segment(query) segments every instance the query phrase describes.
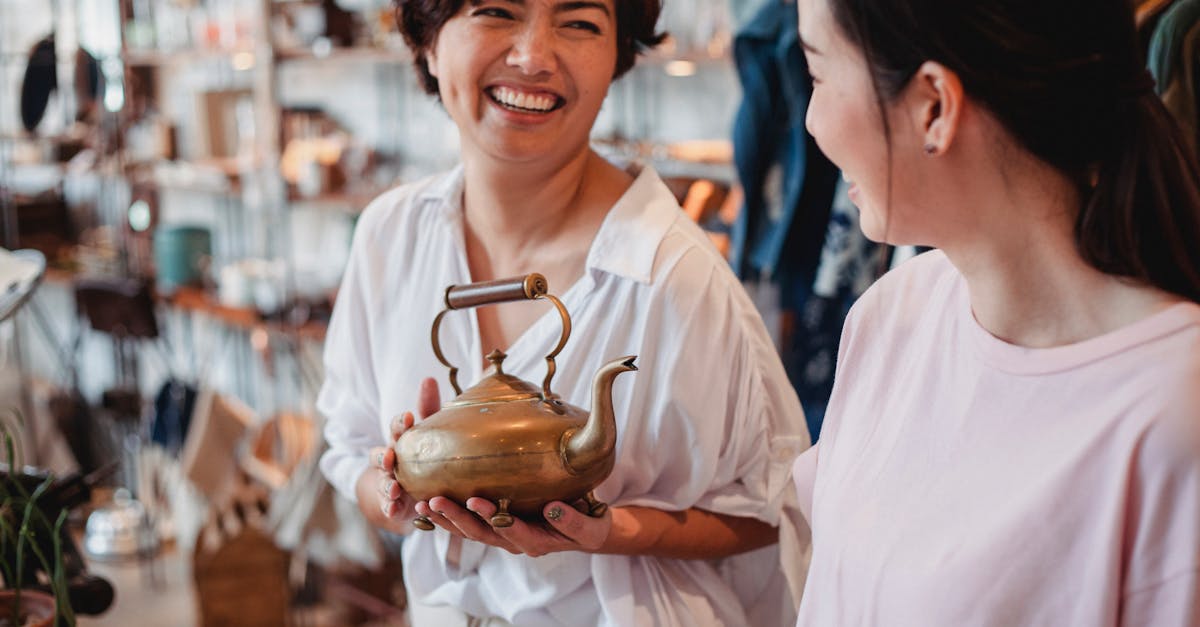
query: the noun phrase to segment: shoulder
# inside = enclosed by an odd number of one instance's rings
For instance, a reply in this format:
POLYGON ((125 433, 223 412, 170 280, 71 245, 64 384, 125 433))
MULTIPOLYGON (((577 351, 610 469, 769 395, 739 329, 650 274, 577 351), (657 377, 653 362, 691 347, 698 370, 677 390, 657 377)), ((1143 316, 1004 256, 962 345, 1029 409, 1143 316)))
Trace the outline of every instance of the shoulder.
POLYGON ((1131 460, 1123 469, 1129 478, 1127 534, 1130 554, 1125 591, 1131 593, 1146 589, 1169 579, 1176 574, 1200 569, 1200 477, 1200 395, 1194 393, 1178 395, 1171 405, 1175 410, 1147 423, 1133 448, 1131 460))
POLYGON ((453 186, 458 170, 452 170, 432 175, 416 181, 400 185, 383 193, 370 202, 360 215, 356 224, 356 239, 372 239, 391 233, 406 222, 416 219, 427 206, 437 205, 439 200, 444 201, 449 187, 453 186))
POLYGON ((966 288, 962 276, 942 251, 933 250, 919 255, 888 272, 867 290, 852 307, 847 317, 845 328, 848 333, 864 329, 906 329, 916 325, 925 312, 934 311, 949 314, 954 311, 951 302, 958 290, 966 288))
POLYGON ((693 350, 708 350, 715 348, 727 357, 739 353, 749 359, 756 369, 778 362, 778 353, 756 306, 726 260, 718 251, 707 234, 678 210, 678 216, 666 233, 656 256, 652 274, 653 288, 663 324, 675 327, 670 333, 682 333, 693 350))
POLYGON ((725 309, 735 312, 757 312, 743 286, 707 234, 680 210, 676 208, 676 217, 664 235, 653 264, 652 281, 660 296, 677 307, 687 310, 703 307, 725 309))
POLYGON ((634 182, 614 207, 596 237, 589 258, 589 266, 605 272, 609 280, 634 286, 639 297, 647 305, 664 303, 673 310, 689 310, 709 295, 723 295, 742 291, 740 284, 706 233, 686 216, 673 194, 651 166, 638 164, 634 182))
POLYGON ((700 297, 709 292, 723 294, 745 292, 726 260, 717 249, 709 235, 686 215, 670 190, 657 174, 652 171, 653 179, 650 192, 644 195, 645 210, 650 220, 661 225, 661 236, 657 244, 650 273, 650 280, 665 296, 684 301, 700 297))
MULTIPOLYGON (((415 276, 420 276, 423 269, 444 256, 445 237, 439 236, 447 230, 437 228, 437 222, 450 212, 446 202, 447 192, 459 178, 455 169, 396 187, 376 197, 357 218, 343 280, 343 287, 365 293, 391 291, 381 289, 384 285, 396 287, 406 285, 415 276)), ((391 297, 380 297, 380 306, 391 297)))
POLYGON ((867 290, 859 300, 864 308, 877 307, 885 303, 890 306, 896 304, 897 299, 903 302, 922 302, 930 291, 950 289, 962 277, 941 250, 932 250, 915 257, 888 272, 867 290))
MULTIPOLYGON (((1157 382, 1147 393, 1161 404, 1161 413, 1168 429, 1174 430, 1178 435, 1180 428, 1193 435, 1200 434, 1200 305, 1189 303, 1175 306, 1163 314, 1176 320, 1165 322, 1162 336, 1146 344, 1146 354, 1140 354, 1138 360, 1142 365, 1138 374, 1147 375, 1147 380, 1157 382)), ((1194 437, 1194 441, 1200 444, 1200 437, 1194 437)))

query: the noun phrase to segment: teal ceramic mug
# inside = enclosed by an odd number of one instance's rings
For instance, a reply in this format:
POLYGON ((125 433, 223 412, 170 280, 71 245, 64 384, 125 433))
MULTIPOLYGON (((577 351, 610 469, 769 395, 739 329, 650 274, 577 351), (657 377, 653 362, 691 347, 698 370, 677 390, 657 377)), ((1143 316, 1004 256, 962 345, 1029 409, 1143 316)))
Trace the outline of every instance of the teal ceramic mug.
POLYGON ((205 269, 212 254, 211 233, 207 228, 189 225, 164 225, 158 227, 154 234, 154 254, 156 267, 157 285, 160 290, 170 292, 181 285, 201 285, 205 269))

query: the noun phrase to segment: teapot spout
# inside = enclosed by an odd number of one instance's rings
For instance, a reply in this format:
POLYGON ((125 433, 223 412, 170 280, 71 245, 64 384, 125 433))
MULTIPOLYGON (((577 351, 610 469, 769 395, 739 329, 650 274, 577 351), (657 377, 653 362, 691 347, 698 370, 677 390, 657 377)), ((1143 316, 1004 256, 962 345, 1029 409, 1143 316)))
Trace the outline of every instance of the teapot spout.
POLYGON ((591 412, 584 427, 573 433, 569 433, 563 448, 563 458, 569 469, 578 474, 582 474, 604 463, 613 464, 616 439, 616 429, 612 398, 612 387, 614 379, 621 373, 638 370, 634 364, 635 356, 626 356, 607 363, 596 374, 593 381, 591 412))

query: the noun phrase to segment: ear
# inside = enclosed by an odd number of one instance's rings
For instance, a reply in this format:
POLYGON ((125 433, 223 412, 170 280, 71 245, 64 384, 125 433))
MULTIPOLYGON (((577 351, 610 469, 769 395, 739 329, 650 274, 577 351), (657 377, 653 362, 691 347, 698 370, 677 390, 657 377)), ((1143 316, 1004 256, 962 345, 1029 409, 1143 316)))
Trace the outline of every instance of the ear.
POLYGON ((922 135, 925 152, 933 155, 945 153, 954 143, 963 113, 964 94, 961 82, 957 74, 940 63, 928 61, 920 66, 911 81, 909 87, 915 126, 922 135))
POLYGON ((439 78, 438 75, 436 59, 434 51, 434 45, 431 45, 424 53, 427 68, 431 76, 435 78, 439 78))

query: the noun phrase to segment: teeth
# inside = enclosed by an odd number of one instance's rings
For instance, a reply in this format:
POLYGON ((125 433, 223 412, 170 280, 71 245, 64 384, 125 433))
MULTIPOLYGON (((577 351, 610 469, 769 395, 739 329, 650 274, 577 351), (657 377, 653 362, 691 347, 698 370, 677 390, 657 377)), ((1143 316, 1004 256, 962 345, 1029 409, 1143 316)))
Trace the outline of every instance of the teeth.
POLYGON ((521 92, 505 87, 498 87, 491 91, 493 98, 502 104, 509 107, 535 111, 548 111, 554 108, 556 102, 554 98, 540 95, 533 95, 521 92))

